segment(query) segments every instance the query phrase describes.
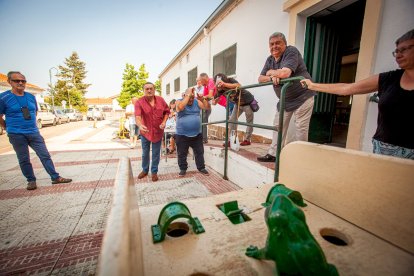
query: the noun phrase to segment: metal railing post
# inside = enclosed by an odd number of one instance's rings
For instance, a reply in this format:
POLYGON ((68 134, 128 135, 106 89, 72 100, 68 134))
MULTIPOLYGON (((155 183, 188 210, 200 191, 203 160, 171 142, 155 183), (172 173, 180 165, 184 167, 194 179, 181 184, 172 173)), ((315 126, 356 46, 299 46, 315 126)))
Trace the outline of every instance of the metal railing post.
MULTIPOLYGON (((282 85, 280 100, 279 123, 278 127, 254 124, 245 123, 236 121, 231 123, 239 125, 251 126, 253 127, 278 131, 278 137, 276 153, 275 160, 275 169, 274 182, 278 182, 279 178, 280 159, 280 155, 282 147, 283 131, 283 125, 285 102, 285 95, 287 88, 291 85, 293 81, 299 81, 305 78, 301 76, 299 76, 279 80, 282 85)), ((228 142, 229 132, 228 128, 229 124, 229 99, 230 95, 240 89, 252 88, 270 85, 273 85, 273 82, 267 82, 263 83, 248 85, 239 87, 236 89, 229 90, 224 93, 226 96, 226 119, 223 121, 217 121, 208 123, 202 123, 202 125, 206 125, 215 124, 225 123, 225 154, 223 179, 228 180, 227 172, 228 168, 228 142)))
POLYGON ((228 128, 229 122, 229 100, 230 94, 229 92, 226 96, 226 113, 225 132, 225 151, 224 168, 223 179, 228 180, 227 172, 228 164, 228 142, 229 132, 228 128))
POLYGON ((280 84, 283 84, 281 91, 280 100, 279 122, 278 129, 278 137, 276 153, 275 160, 275 169, 274 182, 278 182, 279 180, 280 157, 281 150, 282 148, 283 132, 283 128, 285 101, 285 95, 287 88, 291 85, 293 81, 299 81, 305 78, 301 76, 297 77, 294 77, 280 80, 280 84))
POLYGON ((280 154, 282 146, 283 134, 284 111, 285 105, 285 95, 286 89, 291 85, 291 81, 282 86, 280 97, 280 107, 279 116, 278 135, 277 147, 276 151, 275 162, 275 167, 274 182, 278 182, 279 180, 279 176, 280 158, 280 154))

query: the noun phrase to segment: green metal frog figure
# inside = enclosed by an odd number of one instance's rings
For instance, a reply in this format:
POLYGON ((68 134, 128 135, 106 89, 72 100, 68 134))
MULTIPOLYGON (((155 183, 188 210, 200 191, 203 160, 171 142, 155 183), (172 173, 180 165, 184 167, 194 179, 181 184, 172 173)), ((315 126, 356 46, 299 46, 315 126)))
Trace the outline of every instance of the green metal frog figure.
POLYGON ((310 232, 306 222, 304 212, 297 206, 285 195, 279 194, 274 199, 272 203, 265 211, 265 219, 268 229, 268 234, 265 247, 259 250, 257 246, 251 246, 246 249, 246 255, 257 259, 266 259, 275 261, 276 265, 276 275, 316 275, 320 276, 327 275, 332 276, 339 275, 335 266, 327 263, 325 256, 320 246, 310 232))

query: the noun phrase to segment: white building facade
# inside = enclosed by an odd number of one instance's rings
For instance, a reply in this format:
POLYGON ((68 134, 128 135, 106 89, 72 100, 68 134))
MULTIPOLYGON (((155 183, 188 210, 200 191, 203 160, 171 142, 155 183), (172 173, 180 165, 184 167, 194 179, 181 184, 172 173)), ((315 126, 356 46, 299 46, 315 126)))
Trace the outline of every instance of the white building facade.
MULTIPOLYGON (((355 32, 359 35, 355 40, 359 45, 348 47, 347 52, 342 54, 342 66, 346 66, 345 58, 354 57, 354 61, 350 62, 354 65, 353 78, 359 80, 380 72, 397 69, 397 65, 391 54, 395 47, 394 43, 397 38, 414 27, 414 18, 412 14, 414 7, 414 1, 407 0, 289 0, 225 0, 220 5, 160 74, 162 89, 161 95, 168 101, 179 98, 186 88, 195 84, 195 77, 204 72, 212 78, 214 73, 222 72, 237 79, 242 85, 255 84, 269 54, 268 39, 271 34, 277 31, 285 34, 289 45, 295 45, 303 55, 311 55, 310 47, 306 45, 311 38, 307 31, 311 18, 317 21, 328 17, 330 13, 337 12, 333 17, 340 17, 341 10, 347 20, 340 22, 346 27, 346 23, 355 20, 352 15, 361 12, 361 22, 348 33, 351 38, 355 32)), ((369 101, 370 95, 353 96, 348 114, 349 126, 347 132, 346 147, 367 151, 372 151, 371 140, 376 128, 377 104, 369 101)), ((260 111, 255 113, 254 124, 272 125, 278 99, 271 86, 249 89, 260 104, 260 111)), ((226 110, 220 106, 213 106, 210 121, 224 120, 226 110)), ((270 139, 272 131, 255 128, 253 133, 270 139)), ((331 115, 336 121, 338 111, 332 105, 331 115)), ((314 63, 322 63, 322 58, 314 57, 314 63)), ((330 24, 336 25, 335 18, 331 18, 330 24)), ((318 37, 315 45, 322 42, 317 32, 318 37)), ((244 125, 240 127, 241 131, 245 129, 244 125)), ((343 35, 338 30, 336 35, 343 35)), ((244 122, 244 115, 239 119, 244 122)))

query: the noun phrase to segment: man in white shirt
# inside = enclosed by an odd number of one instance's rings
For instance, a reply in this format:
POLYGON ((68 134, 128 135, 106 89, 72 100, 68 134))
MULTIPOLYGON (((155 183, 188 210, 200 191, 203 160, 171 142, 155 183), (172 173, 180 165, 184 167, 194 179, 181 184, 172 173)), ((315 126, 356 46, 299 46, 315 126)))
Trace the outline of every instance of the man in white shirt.
POLYGON ((129 131, 130 141, 130 148, 134 148, 136 145, 137 140, 139 133, 139 129, 137 125, 136 126, 135 115, 135 104, 138 99, 139 98, 133 97, 130 104, 126 107, 126 110, 125 115, 129 122, 129 127, 130 133, 129 131))

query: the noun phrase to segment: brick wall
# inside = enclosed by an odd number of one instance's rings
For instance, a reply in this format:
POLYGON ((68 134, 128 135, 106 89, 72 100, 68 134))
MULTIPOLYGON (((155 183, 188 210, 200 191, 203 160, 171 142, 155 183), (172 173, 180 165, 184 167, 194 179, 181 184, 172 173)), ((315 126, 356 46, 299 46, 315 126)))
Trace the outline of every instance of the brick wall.
MULTIPOLYGON (((225 134, 225 128, 224 126, 212 125, 208 125, 208 135, 209 139, 216 140, 224 140, 225 134)), ((269 144, 273 141, 270 139, 259 135, 255 135, 253 132, 251 141, 255 143, 260 143, 269 144)), ((243 140, 245 136, 245 132, 243 131, 238 131, 238 136, 240 141, 244 141, 243 140)))

